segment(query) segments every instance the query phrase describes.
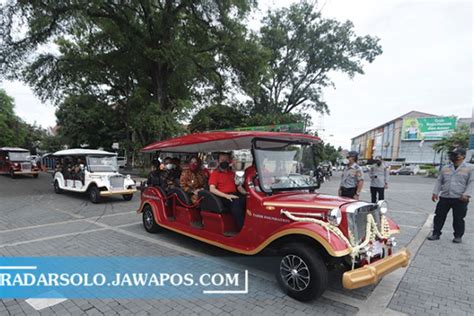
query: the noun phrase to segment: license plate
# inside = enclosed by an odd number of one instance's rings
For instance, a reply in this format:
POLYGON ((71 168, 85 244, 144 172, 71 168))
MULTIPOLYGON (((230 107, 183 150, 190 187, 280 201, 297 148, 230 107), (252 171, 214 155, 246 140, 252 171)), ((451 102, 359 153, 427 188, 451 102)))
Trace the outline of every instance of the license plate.
POLYGON ((373 249, 374 255, 381 255, 383 250, 382 243, 379 241, 375 241, 373 244, 373 249))

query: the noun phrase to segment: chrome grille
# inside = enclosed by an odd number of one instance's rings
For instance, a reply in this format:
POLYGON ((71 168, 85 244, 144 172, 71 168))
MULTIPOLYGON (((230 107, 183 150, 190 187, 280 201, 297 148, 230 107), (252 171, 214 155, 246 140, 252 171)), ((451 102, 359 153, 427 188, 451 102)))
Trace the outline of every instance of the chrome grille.
POLYGON ((355 212, 347 213, 349 228, 350 232, 354 238, 354 246, 361 243, 365 238, 367 226, 367 215, 372 214, 374 218, 378 228, 381 229, 381 215, 377 205, 373 204, 366 204, 368 205, 361 206, 353 211, 355 212))
POLYGON ((31 171, 32 168, 31 163, 21 163, 21 170, 23 171, 27 171, 25 172, 31 171))
POLYGON ((124 187, 124 178, 121 176, 112 176, 111 178, 110 176, 110 181, 111 189, 114 190, 122 190, 124 187))

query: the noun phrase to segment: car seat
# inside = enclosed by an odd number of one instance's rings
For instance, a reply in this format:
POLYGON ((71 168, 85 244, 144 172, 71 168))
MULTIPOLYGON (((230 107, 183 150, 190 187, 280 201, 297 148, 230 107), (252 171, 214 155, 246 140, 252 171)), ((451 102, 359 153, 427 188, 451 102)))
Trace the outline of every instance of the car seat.
POLYGON ((176 205, 187 206, 189 206, 193 204, 190 197, 189 196, 182 188, 178 187, 174 187, 167 190, 167 196, 175 194, 177 198, 176 201, 176 205))
POLYGON ((220 214, 224 213, 228 213, 228 210, 226 210, 221 200, 216 196, 210 192, 206 190, 201 190, 198 194, 199 197, 202 198, 200 205, 201 210, 220 214))

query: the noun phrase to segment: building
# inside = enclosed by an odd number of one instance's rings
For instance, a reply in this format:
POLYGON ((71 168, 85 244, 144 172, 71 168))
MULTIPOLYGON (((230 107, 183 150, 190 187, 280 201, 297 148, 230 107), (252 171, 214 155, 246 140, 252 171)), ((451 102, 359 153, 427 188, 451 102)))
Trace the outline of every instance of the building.
POLYGON ((432 114, 415 111, 411 111, 364 133, 351 139, 351 149, 360 152, 360 159, 371 159, 376 156, 382 156, 383 160, 417 164, 424 163, 439 163, 442 157, 440 153, 436 153, 432 148, 433 144, 443 138, 446 134, 455 129, 456 125, 465 121, 465 119, 457 119, 454 116, 446 117, 439 116, 432 114))

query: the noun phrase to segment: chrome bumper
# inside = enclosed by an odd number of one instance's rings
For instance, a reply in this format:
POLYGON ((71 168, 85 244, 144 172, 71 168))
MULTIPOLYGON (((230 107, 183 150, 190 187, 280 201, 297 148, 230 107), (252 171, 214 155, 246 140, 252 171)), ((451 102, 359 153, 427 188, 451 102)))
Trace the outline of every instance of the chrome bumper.
POLYGON ((16 175, 31 175, 38 174, 41 172, 37 171, 14 171, 13 173, 16 175))
POLYGON ((344 288, 349 289, 354 289, 377 283, 383 276, 389 274, 397 269, 408 265, 411 254, 407 249, 403 249, 395 254, 367 265, 360 268, 345 272, 342 281, 344 288))
POLYGON ((103 196, 121 195, 127 195, 135 193, 138 190, 134 189, 129 189, 125 190, 109 191, 100 191, 100 195, 103 196))

